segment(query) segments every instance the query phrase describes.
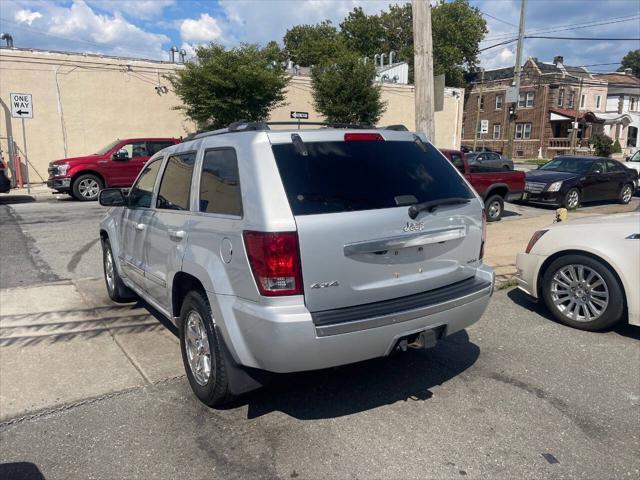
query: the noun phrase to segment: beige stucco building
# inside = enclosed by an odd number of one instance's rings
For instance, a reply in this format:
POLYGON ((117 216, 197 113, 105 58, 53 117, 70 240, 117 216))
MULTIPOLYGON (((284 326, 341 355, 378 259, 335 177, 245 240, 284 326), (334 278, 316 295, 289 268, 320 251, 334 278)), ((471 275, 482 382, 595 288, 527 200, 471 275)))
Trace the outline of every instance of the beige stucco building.
MULTIPOLYGON (((25 137, 27 154, 30 163, 29 176, 32 183, 46 180, 48 163, 53 160, 92 153, 117 138, 150 136, 159 137, 182 137, 195 130, 195 125, 175 108, 181 105, 164 76, 182 67, 178 64, 157 61, 74 53, 12 48, 1 48, 0 53, 0 147, 8 159, 10 150, 7 139, 12 138, 21 158, 25 158, 25 137), (34 118, 25 119, 25 136, 20 118, 11 118, 9 99, 11 93, 32 94, 34 118)), ((436 145, 445 148, 459 148, 463 105, 463 92, 459 89, 446 89, 443 112, 436 112, 436 145)), ((410 129, 414 129, 414 87, 410 85, 382 84, 382 97, 387 103, 387 109, 380 121, 380 125, 403 124, 410 129)), ((323 120, 313 107, 311 79, 304 76, 293 76, 287 89, 285 102, 271 112, 271 120, 290 120, 290 111, 309 111, 309 120, 323 120)))

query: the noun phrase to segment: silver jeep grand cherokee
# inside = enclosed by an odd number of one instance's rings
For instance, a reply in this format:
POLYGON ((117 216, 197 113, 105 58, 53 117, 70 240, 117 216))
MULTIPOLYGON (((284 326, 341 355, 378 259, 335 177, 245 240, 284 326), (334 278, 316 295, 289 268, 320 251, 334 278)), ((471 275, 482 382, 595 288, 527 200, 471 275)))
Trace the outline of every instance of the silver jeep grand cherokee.
POLYGON ((188 380, 199 399, 212 407, 261 385, 267 372, 290 372, 327 368, 387 355, 396 350, 432 347, 437 340, 471 325, 481 317, 493 292, 494 271, 482 263, 485 229, 483 203, 453 166, 421 135, 385 129, 328 128, 293 130, 272 130, 262 122, 233 124, 227 129, 202 133, 183 143, 162 150, 151 158, 128 193, 111 188, 101 191, 100 203, 111 208, 100 226, 104 258, 104 272, 109 295, 115 301, 127 301, 138 295, 179 327, 181 349, 188 380))

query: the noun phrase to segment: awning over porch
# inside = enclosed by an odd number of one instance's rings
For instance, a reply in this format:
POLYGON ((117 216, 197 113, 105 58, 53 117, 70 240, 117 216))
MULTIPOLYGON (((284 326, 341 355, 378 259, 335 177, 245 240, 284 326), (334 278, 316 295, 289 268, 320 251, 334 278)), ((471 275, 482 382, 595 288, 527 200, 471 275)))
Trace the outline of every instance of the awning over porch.
POLYGON ((550 115, 550 121, 574 121, 577 115, 578 122, 591 123, 603 123, 604 121, 599 118, 594 112, 588 111, 577 111, 574 109, 568 109, 555 107, 549 109, 550 115))

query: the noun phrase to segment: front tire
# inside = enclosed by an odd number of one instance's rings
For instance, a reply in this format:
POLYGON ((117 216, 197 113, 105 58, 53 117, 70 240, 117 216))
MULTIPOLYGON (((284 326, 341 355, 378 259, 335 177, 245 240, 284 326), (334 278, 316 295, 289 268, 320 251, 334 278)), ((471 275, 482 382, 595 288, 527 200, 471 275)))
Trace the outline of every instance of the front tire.
POLYGON ((181 307, 179 333, 182 356, 187 378, 194 393, 203 403, 211 407, 217 407, 233 399, 229 387, 226 366, 223 358, 221 342, 214 325, 211 309, 206 297, 201 291, 191 291, 186 296, 181 307))
POLYGON ((630 184, 624 184, 620 192, 619 197, 618 199, 621 204, 628 204, 631 200, 633 196, 634 190, 634 186, 630 184))
POLYGON ((504 202, 503 198, 499 195, 493 195, 485 201, 486 217, 488 222, 494 222, 500 220, 502 216, 504 209, 504 202))
POLYGON ((551 263, 544 275, 542 284, 544 301, 548 308, 559 321, 574 328, 590 331, 597 331, 613 326, 621 320, 624 310, 624 294, 616 277, 604 263, 591 257, 576 254, 562 256, 551 263))
POLYGON ((580 204, 580 191, 576 188, 571 188, 565 195, 563 201, 562 206, 569 210, 574 210, 578 208, 580 204))
POLYGON ((72 186, 72 196, 79 201, 94 201, 98 199, 99 193, 104 187, 103 181, 97 176, 93 174, 82 174, 74 179, 72 186))
POLYGON ((117 270, 109 240, 106 238, 102 241, 103 255, 103 268, 106 287, 109 296, 114 302, 121 303, 127 303, 136 299, 136 295, 124 284, 117 270))

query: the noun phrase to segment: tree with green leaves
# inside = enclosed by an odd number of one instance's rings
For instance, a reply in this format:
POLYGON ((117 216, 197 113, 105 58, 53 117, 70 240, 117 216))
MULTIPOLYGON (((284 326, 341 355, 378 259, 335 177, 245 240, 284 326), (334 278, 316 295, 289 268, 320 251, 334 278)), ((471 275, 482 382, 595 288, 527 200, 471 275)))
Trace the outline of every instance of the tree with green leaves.
POLYGON ((186 62, 185 68, 168 77, 177 95, 183 101, 183 106, 177 108, 182 109, 189 118, 196 122, 199 129, 221 128, 235 121, 242 120, 257 121, 267 118, 270 111, 284 100, 284 89, 288 82, 288 78, 280 62, 281 56, 276 44, 271 44, 266 48, 246 44, 230 49, 214 43, 196 49, 197 62, 186 62))
POLYGON ((336 58, 327 59, 320 64, 313 67, 311 73, 313 89, 314 107, 325 116, 328 121, 342 123, 361 123, 375 125, 385 110, 386 104, 381 99, 381 90, 379 85, 374 83, 375 77, 375 66, 370 62, 365 64, 357 54, 350 52, 342 52, 336 58))
POLYGON ((636 49, 638 50, 629 51, 623 58, 621 62, 621 66, 617 71, 623 71, 628 68, 632 69, 632 74, 636 76, 636 77, 640 77, 640 49, 636 49))
POLYGON ((363 11, 362 7, 356 7, 348 15, 340 25, 340 34, 347 48, 364 56, 372 56, 383 51, 385 32, 379 17, 376 15, 368 15, 363 11))
POLYGON ((287 31, 283 39, 286 51, 293 62, 301 66, 307 67, 318 64, 330 57, 336 55, 337 51, 343 48, 342 41, 335 26, 328 20, 315 25, 301 25, 295 26, 287 31))

